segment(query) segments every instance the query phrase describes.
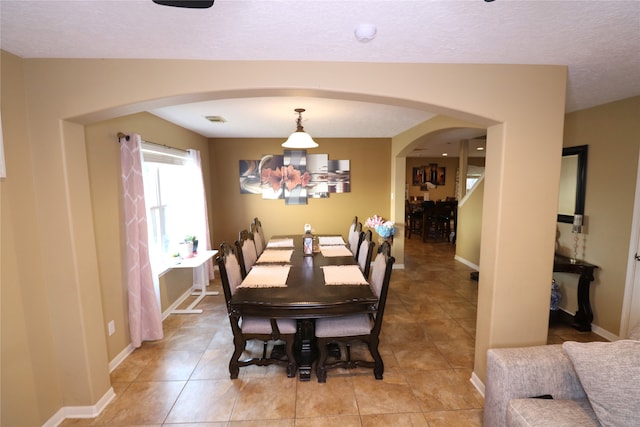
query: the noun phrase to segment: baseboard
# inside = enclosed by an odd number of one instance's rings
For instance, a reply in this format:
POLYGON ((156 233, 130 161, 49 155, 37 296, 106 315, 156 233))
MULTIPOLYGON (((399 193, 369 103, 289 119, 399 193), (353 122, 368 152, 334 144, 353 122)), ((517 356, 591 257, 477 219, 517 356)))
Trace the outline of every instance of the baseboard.
POLYGON ((456 261, 460 262, 465 265, 477 271, 479 271, 479 266, 457 255, 455 255, 454 258, 456 261))
POLYGON ((485 385, 475 373, 473 371, 471 376, 470 381, 482 396, 484 399, 485 395, 485 385))
POLYGON ((114 359, 109 362, 109 372, 111 373, 118 367, 120 363, 126 359, 135 349, 131 343, 120 352, 114 359))
MULTIPOLYGON (((591 332, 611 342, 616 341, 620 339, 620 337, 594 324, 591 324, 591 332)), ((575 314, 570 312, 563 308, 560 308, 559 317, 561 322, 571 324, 573 320, 575 314)))
POLYGON ((73 406, 63 407, 53 416, 43 424, 43 427, 56 427, 62 423, 66 418, 92 418, 97 417, 116 395, 112 387, 107 391, 103 396, 95 405, 87 406, 73 406))

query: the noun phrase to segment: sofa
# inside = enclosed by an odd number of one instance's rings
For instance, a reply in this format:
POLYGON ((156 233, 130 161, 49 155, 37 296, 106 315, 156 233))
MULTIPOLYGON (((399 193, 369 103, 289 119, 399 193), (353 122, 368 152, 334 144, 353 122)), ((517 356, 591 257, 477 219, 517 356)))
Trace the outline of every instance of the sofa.
POLYGON ((617 427, 640 426, 640 326, 634 329, 628 339, 611 342, 595 342, 585 343, 569 341, 562 344, 517 348, 489 349, 487 353, 487 366, 485 388, 484 427, 517 426, 613 426, 617 427))

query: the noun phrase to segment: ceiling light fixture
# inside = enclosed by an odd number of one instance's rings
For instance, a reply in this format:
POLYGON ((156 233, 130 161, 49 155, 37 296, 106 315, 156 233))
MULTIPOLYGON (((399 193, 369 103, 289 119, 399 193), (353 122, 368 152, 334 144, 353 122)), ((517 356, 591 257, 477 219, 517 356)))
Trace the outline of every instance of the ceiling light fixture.
POLYGON ((313 148, 318 147, 318 144, 314 141, 310 135, 305 132, 303 127, 301 123, 302 121, 302 113, 305 112, 305 109, 300 108, 293 110, 298 113, 297 124, 297 128, 295 132, 291 134, 287 140, 282 145, 282 147, 289 148, 300 149, 313 148))

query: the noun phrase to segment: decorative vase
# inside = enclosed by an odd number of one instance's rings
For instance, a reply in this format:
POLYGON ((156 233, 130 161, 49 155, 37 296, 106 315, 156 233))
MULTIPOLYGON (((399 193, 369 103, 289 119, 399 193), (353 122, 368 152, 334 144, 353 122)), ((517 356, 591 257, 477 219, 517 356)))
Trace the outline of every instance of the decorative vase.
POLYGON ((561 293, 559 289, 559 285, 556 283, 555 279, 552 279, 551 292, 550 310, 552 311, 556 311, 560 309, 560 302, 562 298, 562 297, 561 293))
POLYGON ((193 242, 189 241, 187 242, 181 242, 179 245, 179 254, 181 258, 189 258, 193 256, 193 242))

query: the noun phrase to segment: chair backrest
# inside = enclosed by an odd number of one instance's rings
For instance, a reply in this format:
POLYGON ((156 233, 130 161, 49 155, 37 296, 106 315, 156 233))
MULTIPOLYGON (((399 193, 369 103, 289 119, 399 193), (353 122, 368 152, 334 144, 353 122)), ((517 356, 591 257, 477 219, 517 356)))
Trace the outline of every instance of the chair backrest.
POLYGON ((362 228, 362 223, 357 222, 350 228, 349 235, 349 247, 354 256, 355 259, 357 259, 359 243, 361 238, 362 228))
POLYGON ((238 259, 240 265, 242 276, 244 279, 257 260, 257 255, 255 243, 254 243, 252 234, 246 230, 239 231, 239 238, 234 242, 237 249, 238 259))
POLYGON ((241 271, 237 256, 230 244, 223 242, 220 246, 220 250, 216 260, 219 268, 223 291, 227 303, 228 305, 235 291, 242 281, 241 271))
MULTIPOLYGON (((259 217, 255 217, 253 222, 253 226, 254 226, 253 230, 257 231, 259 235, 261 243, 261 249, 259 250, 260 254, 263 252, 266 246, 266 241, 261 223, 261 221, 257 218, 259 217)), ((254 235, 254 240, 258 243, 258 240, 256 240, 254 235)))
POLYGON ((362 233, 363 237, 361 240, 358 251, 358 258, 357 260, 364 277, 368 280, 370 269, 371 261, 375 244, 372 240, 372 230, 368 230, 362 233))
POLYGON ((251 233, 255 246, 256 254, 258 258, 261 255, 265 248, 264 241, 258 227, 254 222, 250 226, 251 233))
POLYGON ((356 215, 353 220, 353 221, 349 227, 348 233, 347 236, 347 242, 350 242, 351 240, 352 235, 357 232, 358 217, 356 215))
POLYGON ((379 334, 381 329, 383 316, 387 298, 391 274, 395 260, 390 254, 390 246, 389 242, 385 241, 380 246, 376 257, 373 264, 370 283, 372 288, 378 297, 378 303, 377 310, 375 314, 375 321, 372 330, 372 334, 379 334))

